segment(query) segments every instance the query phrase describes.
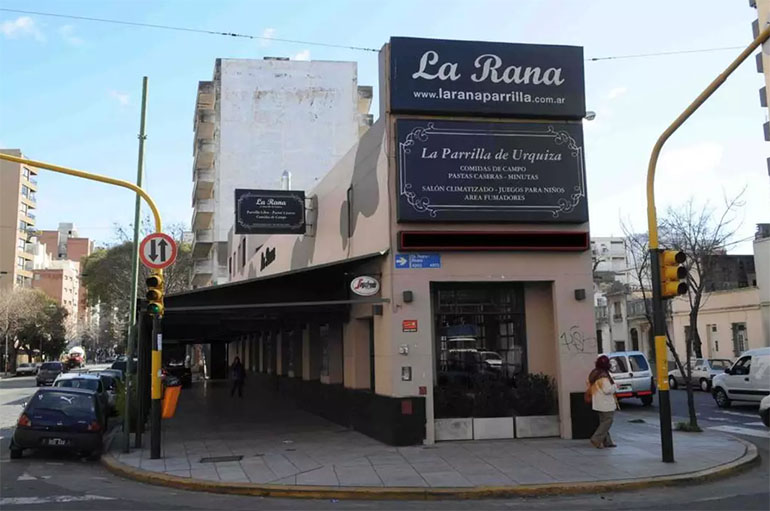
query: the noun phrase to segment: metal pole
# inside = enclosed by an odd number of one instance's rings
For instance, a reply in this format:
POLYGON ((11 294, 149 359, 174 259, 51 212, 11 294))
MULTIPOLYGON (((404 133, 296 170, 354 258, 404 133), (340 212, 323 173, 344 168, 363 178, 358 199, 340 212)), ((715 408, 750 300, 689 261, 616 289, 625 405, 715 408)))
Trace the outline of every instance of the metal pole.
MULTIPOLYGON (((140 227, 141 203, 141 197, 137 194, 135 203, 132 261, 132 278, 127 346, 125 351, 127 359, 126 365, 127 371, 124 418, 124 433, 123 452, 130 452, 130 413, 131 389, 128 384, 130 375, 134 373, 133 358, 137 335, 136 330, 136 310, 138 271, 138 248, 140 227)), ((141 188, 142 184, 144 157, 144 144, 146 137, 145 131, 146 119, 146 110, 148 86, 148 79, 145 75, 143 81, 140 123, 136 186, 141 188)))
POLYGON ((145 347, 148 342, 145 330, 146 315, 142 307, 139 311, 138 323, 135 327, 137 342, 137 357, 138 361, 137 374, 137 398, 136 407, 137 411, 135 439, 135 448, 142 448, 142 435, 144 431, 145 410, 145 405, 144 401, 147 388, 145 378, 145 374, 147 371, 147 366, 145 354, 145 347))
POLYGON ((151 383, 152 400, 151 405, 151 426, 150 430, 151 440, 151 459, 159 459, 161 456, 161 403, 162 391, 160 378, 161 364, 162 337, 161 326, 161 318, 156 315, 152 315, 152 353, 151 364, 152 368, 151 383))
POLYGON ((669 389, 667 373, 665 318, 661 293, 659 245, 654 189, 654 180, 658 158, 664 144, 670 137, 724 82, 727 78, 753 51, 770 38, 770 26, 767 26, 741 54, 729 64, 727 68, 710 83, 704 90, 674 121, 660 136, 654 145, 649 162, 646 187, 650 261, 653 293, 653 332, 655 341, 659 399, 659 409, 661 428, 662 458, 663 462, 673 462, 673 443, 671 427, 671 415, 669 389))
POLYGON ((651 271, 653 298, 653 332, 654 336, 658 387, 660 428, 661 432, 662 462, 674 462, 671 409, 667 371, 667 354, 665 320, 661 293, 660 266, 660 250, 656 248, 649 251, 651 271))

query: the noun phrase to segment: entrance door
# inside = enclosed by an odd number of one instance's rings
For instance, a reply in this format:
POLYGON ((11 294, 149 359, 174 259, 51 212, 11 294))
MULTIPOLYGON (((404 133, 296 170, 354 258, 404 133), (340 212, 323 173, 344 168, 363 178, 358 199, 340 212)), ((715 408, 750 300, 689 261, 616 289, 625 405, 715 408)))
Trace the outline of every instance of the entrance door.
POLYGON ((435 331, 435 417, 450 418, 478 416, 491 417, 508 417, 513 415, 513 403, 510 396, 515 376, 526 372, 526 347, 523 285, 515 283, 436 283, 433 287, 435 331))

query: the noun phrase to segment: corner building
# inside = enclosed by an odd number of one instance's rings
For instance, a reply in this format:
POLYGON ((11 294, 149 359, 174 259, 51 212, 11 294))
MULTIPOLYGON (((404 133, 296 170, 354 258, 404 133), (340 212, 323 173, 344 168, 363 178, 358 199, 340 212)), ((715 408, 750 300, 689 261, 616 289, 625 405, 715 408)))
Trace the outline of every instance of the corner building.
MULTIPOLYGON (((225 378, 227 365, 237 354, 257 379, 293 398, 299 405, 392 445, 405 445, 457 439, 508 438, 546 435, 574 438, 589 436, 593 418, 582 400, 587 375, 597 355, 592 294, 592 278, 581 119, 585 115, 582 48, 572 47, 394 38, 380 52, 380 118, 308 194, 305 235, 272 235, 237 267, 231 283, 167 297, 163 342, 211 343, 211 375, 225 378), (550 410, 534 405, 537 381, 526 376, 542 373, 553 379, 556 401, 550 410)), ((241 244, 241 236, 234 236, 230 244, 241 244)))

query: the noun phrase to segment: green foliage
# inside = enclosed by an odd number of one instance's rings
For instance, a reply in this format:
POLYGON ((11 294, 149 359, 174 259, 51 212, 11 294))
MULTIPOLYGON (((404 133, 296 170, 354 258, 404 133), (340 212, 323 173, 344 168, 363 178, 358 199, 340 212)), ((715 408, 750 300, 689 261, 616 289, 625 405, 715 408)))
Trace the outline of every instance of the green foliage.
POLYGON ((689 422, 684 421, 680 421, 676 423, 675 429, 676 431, 691 432, 699 432, 697 433, 704 431, 696 424, 692 424, 689 422))
MULTIPOLYGON (((65 321, 68 315, 67 310, 40 290, 28 289, 18 289, 11 292, 1 300, 3 309, 2 314, 5 328, 3 334, 10 339, 14 339, 15 352, 22 351, 30 355, 36 350, 42 350, 42 354, 49 359, 57 359, 67 346, 65 321)), ((11 361, 16 360, 13 352, 11 361)))
POLYGON ((556 384, 554 378, 542 373, 534 374, 521 374, 516 378, 513 394, 513 406, 518 416, 547 415, 556 413, 558 401, 557 402, 556 384))

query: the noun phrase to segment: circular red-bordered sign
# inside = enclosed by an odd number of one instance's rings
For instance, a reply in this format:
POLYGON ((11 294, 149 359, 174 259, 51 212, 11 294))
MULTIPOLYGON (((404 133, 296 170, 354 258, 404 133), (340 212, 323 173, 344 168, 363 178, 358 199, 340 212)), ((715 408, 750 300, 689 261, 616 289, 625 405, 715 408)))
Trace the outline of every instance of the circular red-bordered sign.
POLYGON ((164 233, 154 233, 145 237, 141 242, 139 248, 139 255, 142 262, 145 266, 154 269, 162 269, 172 265, 177 256, 177 246, 173 239, 168 235, 164 233))

